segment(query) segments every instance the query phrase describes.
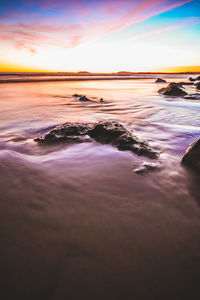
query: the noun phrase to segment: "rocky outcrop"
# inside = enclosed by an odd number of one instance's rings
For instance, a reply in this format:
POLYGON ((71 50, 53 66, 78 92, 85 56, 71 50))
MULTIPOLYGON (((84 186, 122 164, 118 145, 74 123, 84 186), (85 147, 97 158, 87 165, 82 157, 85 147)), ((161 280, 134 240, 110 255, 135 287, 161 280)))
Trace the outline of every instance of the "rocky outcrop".
POLYGON ((198 140, 192 143, 186 151, 182 159, 182 163, 185 165, 190 167, 200 172, 200 139, 198 139, 198 140))
POLYGON ((170 83, 167 87, 159 89, 158 92, 158 93, 169 96, 177 96, 175 97, 187 95, 187 93, 182 89, 181 84, 177 83, 179 84, 174 83, 170 83))
POLYGON ((46 135, 35 139, 36 142, 48 144, 62 142, 88 142, 93 139, 101 143, 106 144, 110 144, 116 147, 120 150, 128 150, 135 153, 139 155, 145 156, 153 159, 158 158, 159 154, 150 147, 146 142, 139 139, 135 136, 122 125, 114 121, 104 121, 106 122, 90 123, 72 123, 68 122, 61 126, 59 126, 52 130, 46 135))
POLYGON ((196 77, 195 81, 196 80, 200 80, 200 76, 196 77))
POLYGON ((158 78, 158 80, 157 78, 155 82, 158 83, 166 83, 166 80, 162 79, 163 78, 158 78))

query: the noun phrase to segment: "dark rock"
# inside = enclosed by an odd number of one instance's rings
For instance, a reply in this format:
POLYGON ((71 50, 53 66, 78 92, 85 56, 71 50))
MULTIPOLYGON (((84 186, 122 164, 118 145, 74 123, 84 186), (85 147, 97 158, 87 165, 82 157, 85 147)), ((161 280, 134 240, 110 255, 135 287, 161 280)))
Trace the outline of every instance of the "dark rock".
POLYGON ((62 142, 81 142, 90 141, 89 137, 90 137, 99 142, 105 144, 110 144, 116 147, 120 150, 128 150, 140 155, 146 156, 153 159, 157 158, 160 155, 152 149, 146 142, 140 140, 130 132, 122 125, 114 121, 104 121, 106 122, 90 123, 72 123, 68 122, 61 126, 59 126, 52 130, 46 135, 35 139, 36 142, 49 144, 53 143, 62 142))
POLYGON ((74 94, 73 97, 80 97, 78 98, 82 97, 82 95, 76 94, 74 94))
POLYGON ((85 96, 81 96, 79 99, 79 101, 86 102, 92 101, 90 99, 85 96))
POLYGON ((196 84, 196 89, 200 90, 200 82, 196 84))
POLYGON ((200 80, 200 76, 196 77, 195 81, 196 80, 200 80))
POLYGON ((102 99, 104 98, 100 98, 100 103, 104 103, 105 101, 102 99))
POLYGON ((158 83, 166 83, 166 80, 162 79, 163 78, 158 78, 158 80, 157 78, 155 82, 158 83))
POLYGON ((189 81, 195 81, 197 79, 190 77, 189 76, 189 81))
POLYGON ((141 175, 145 175, 145 174, 150 172, 151 171, 158 171, 160 168, 160 163, 156 163, 144 162, 140 167, 134 170, 134 172, 141 175))
POLYGON ((189 94, 183 97, 185 99, 198 100, 200 100, 200 94, 196 93, 192 94, 189 94))
POLYGON ((170 83, 166 88, 162 88, 158 90, 158 92, 164 95, 173 96, 177 96, 175 97, 187 95, 187 93, 186 92, 181 89, 183 88, 181 88, 179 83, 177 84, 178 83, 173 84, 175 83, 170 83))
POLYGON ((185 165, 190 167, 200 172, 200 139, 198 139, 198 140, 192 143, 186 151, 182 159, 182 163, 185 165))
POLYGON ((194 83, 192 82, 179 82, 179 84, 178 82, 179 86, 188 85, 194 85, 194 83))
POLYGON ((89 128, 93 126, 93 124, 87 123, 88 124, 80 123, 72 123, 68 122, 63 125, 59 126, 58 126, 50 131, 49 133, 44 136, 39 137, 34 140, 40 143, 46 143, 48 144, 62 142, 78 142, 78 143, 87 141, 87 132, 89 128))
POLYGON ((182 88, 184 84, 185 85, 194 85, 194 83, 192 82, 173 82, 169 83, 169 86, 176 86, 182 88))

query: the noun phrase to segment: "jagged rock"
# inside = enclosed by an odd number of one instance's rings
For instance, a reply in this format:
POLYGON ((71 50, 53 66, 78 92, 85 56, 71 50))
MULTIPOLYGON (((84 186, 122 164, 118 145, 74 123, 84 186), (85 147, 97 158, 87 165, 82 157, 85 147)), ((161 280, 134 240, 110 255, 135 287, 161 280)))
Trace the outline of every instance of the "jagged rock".
POLYGON ((194 94, 189 94, 183 97, 185 99, 198 100, 200 100, 200 94, 196 93, 194 94))
POLYGON ((189 146, 184 155, 182 159, 182 163, 200 172, 200 139, 198 139, 189 146))
POLYGON ((182 90, 180 83, 176 84, 178 83, 173 84, 175 83, 170 83, 167 87, 159 89, 158 92, 164 95, 173 96, 177 96, 175 97, 187 95, 187 93, 186 92, 182 90))
POLYGON ((200 90, 200 82, 196 84, 196 89, 200 90))
POLYGON ((90 137, 97 141, 104 144, 110 144, 116 147, 120 150, 128 150, 140 155, 146 156, 153 159, 157 158, 159 156, 158 152, 154 151, 145 141, 140 140, 130 132, 122 125, 114 121, 103 121, 105 122, 91 123, 72 123, 68 122, 61 126, 59 126, 52 130, 46 135, 35 139, 36 142, 49 144, 53 143, 62 142, 86 142, 91 141, 90 137))
POLYGON ((79 101, 86 102, 92 101, 90 99, 85 96, 81 96, 79 99, 79 101))
POLYGON ((158 80, 157 78, 155 82, 158 83, 166 83, 166 80, 162 79, 163 78, 158 78, 158 80))

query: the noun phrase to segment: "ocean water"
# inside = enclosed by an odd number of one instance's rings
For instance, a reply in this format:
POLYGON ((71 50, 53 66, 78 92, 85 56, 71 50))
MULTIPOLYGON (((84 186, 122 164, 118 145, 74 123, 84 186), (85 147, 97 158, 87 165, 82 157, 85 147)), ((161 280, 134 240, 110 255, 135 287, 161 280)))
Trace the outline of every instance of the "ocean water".
MULTIPOLYGON (((167 84, 155 84, 155 78, 149 75, 148 79, 101 80, 54 82, 30 82, 28 77, 26 83, 0 83, 0 239, 1 299, 53 300, 68 299, 137 299, 199 299, 200 294, 199 280, 200 272, 200 183, 198 174, 181 165, 181 158, 190 143, 200 137, 200 101, 163 96, 157 93, 158 89, 167 84), (154 149, 160 152, 158 162, 159 168, 141 175, 134 172, 144 163, 155 162, 150 159, 95 142, 79 144, 38 145, 33 138, 43 135, 55 126, 68 122, 94 122, 103 120, 116 120, 142 139, 146 140, 154 149), (83 103, 71 95, 76 93, 85 95, 94 101, 83 103), (100 98, 104 99, 104 103, 99 102, 100 98)), ((161 75, 169 82, 187 81, 188 75, 161 75)), ((186 86, 186 90, 190 93, 196 92, 194 87, 186 86)))

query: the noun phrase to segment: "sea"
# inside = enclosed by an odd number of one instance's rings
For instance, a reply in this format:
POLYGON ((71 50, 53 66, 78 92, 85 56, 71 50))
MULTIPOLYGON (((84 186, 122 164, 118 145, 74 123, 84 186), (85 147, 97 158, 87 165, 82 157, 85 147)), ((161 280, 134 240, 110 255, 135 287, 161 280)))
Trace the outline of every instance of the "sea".
MULTIPOLYGON (((177 300, 188 299, 195 300, 200 299, 200 178, 197 172, 181 164, 181 159, 189 145, 200 137, 200 100, 189 99, 161 95, 157 91, 171 82, 187 82, 191 74, 140 74, 125 76, 59 76, 23 74, 1 74, 0 79, 0 271, 0 299, 5 300, 77 300, 81 299, 96 300, 123 300, 164 299, 177 300), (160 154, 158 159, 154 160, 125 151, 120 151, 114 146, 93 141, 89 143, 63 143, 48 145, 37 144, 33 139, 45 135, 53 128, 66 122, 95 122, 116 120, 139 138, 149 143, 152 148, 160 154), (137 172, 146 164, 154 164, 156 167, 144 172, 137 172), (74 94, 86 95, 91 101, 82 103, 74 94), (157 77, 163 77, 168 83, 154 83, 157 77)), ((198 92, 193 85, 185 85, 185 89, 189 94, 198 92)))

